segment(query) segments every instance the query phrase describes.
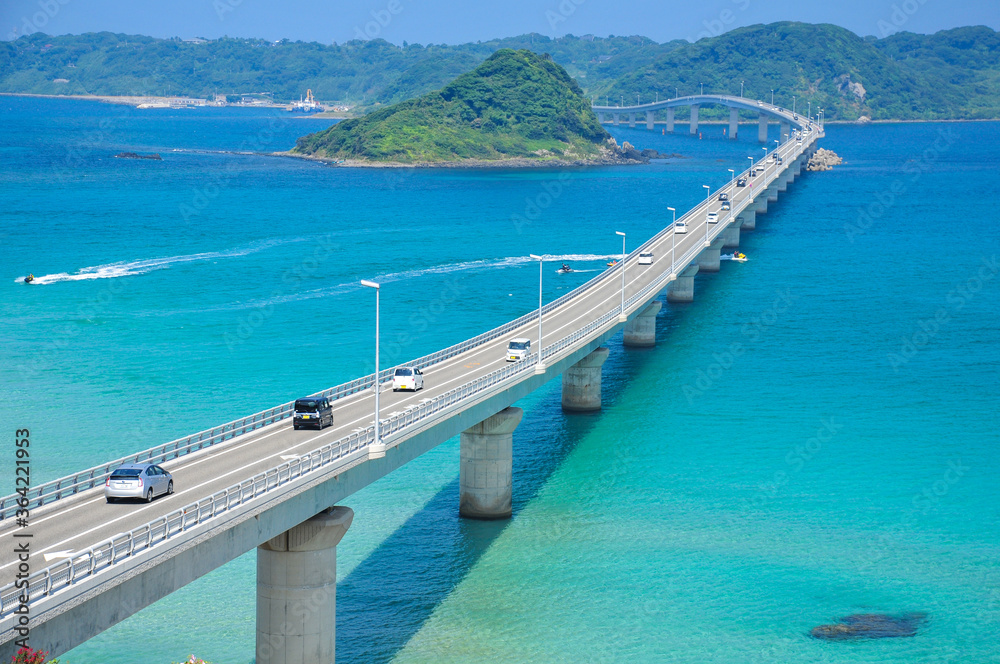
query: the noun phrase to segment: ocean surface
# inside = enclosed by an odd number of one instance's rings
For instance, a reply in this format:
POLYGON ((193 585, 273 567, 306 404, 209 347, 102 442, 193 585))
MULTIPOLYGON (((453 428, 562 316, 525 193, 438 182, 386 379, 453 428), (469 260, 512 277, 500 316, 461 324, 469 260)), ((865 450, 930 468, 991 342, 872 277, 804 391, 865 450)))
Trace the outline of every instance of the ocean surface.
MULTIPOLYGON (((1000 662, 1000 342, 1000 215, 989 197, 1000 171, 1000 123, 829 126, 822 144, 846 160, 831 172, 803 174, 741 240, 749 261, 696 277, 696 302, 663 307, 654 350, 624 350, 616 337, 604 370, 604 411, 590 415, 562 414, 558 379, 521 401, 526 416, 514 435, 514 518, 484 524, 458 519, 458 439, 451 440, 346 501, 357 516, 338 549, 337 658, 340 663, 560 662, 821 663, 1000 662), (928 614, 915 637, 834 643, 812 639, 809 630, 853 613, 928 614)), ((382 281, 383 364, 395 364, 478 334, 537 306, 537 268, 529 252, 553 257, 543 294, 550 300, 595 275, 620 249, 619 230, 633 247, 671 221, 668 205, 684 211, 762 152, 751 124, 736 142, 723 138, 721 125, 703 127, 702 138, 611 127, 617 139, 683 156, 644 166, 557 170, 376 170, 336 168, 255 153, 288 149, 297 137, 331 123, 268 109, 142 110, 83 101, 2 97, 0 105, 0 419, 6 429, 31 428, 33 481, 53 478, 343 382, 371 370, 374 303, 358 279, 382 281), (114 159, 120 151, 162 154, 162 161, 114 159), (580 272, 554 274, 564 260, 580 272), (30 271, 37 285, 17 283, 30 271)), ((254 656, 255 552, 249 552, 66 654, 64 664, 170 663, 194 653, 214 664, 247 664, 254 656)), ((11 446, 0 486, 5 495, 13 489, 11 446)))

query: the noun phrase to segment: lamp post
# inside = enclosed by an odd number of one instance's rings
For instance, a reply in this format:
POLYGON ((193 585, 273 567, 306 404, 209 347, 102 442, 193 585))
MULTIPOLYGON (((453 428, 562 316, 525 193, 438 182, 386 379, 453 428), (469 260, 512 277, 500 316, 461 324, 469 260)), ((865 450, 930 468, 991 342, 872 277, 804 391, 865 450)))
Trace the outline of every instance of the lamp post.
POLYGON ((745 81, 741 80, 741 92, 740 97, 743 98, 744 92, 744 82, 745 81))
POLYGON ((709 232, 707 216, 710 203, 710 198, 711 190, 709 185, 702 185, 706 190, 706 205, 705 234, 705 247, 710 245, 708 238, 709 232))
POLYGON ((637 106, 641 105, 640 102, 640 95, 637 91, 637 106))
POLYGON ((671 261, 671 276, 675 275, 675 250, 676 228, 676 209, 673 207, 667 207, 668 210, 672 211, 673 215, 673 230, 672 234, 671 261))
POLYGON ((775 105, 774 104, 774 91, 775 90, 771 89, 771 106, 775 105))
POLYGON ((624 107, 623 95, 621 95, 621 98, 620 103, 621 107, 624 107))
POLYGON ((810 119, 811 122, 811 100, 810 100, 807 102, 808 106, 807 111, 807 115, 810 119))
POLYGON ((796 112, 796 98, 797 97, 793 96, 793 114, 797 113, 796 112))
POLYGON ((543 263, 544 259, 541 255, 529 254, 530 258, 534 259, 539 261, 539 302, 538 325, 538 361, 535 370, 535 374, 544 374, 546 369, 542 358, 542 311, 543 293, 542 289, 543 269, 543 263))
POLYGON ((374 441, 369 447, 369 458, 381 458, 385 456, 385 447, 381 440, 379 415, 380 409, 379 343, 380 297, 380 284, 372 281, 362 280, 361 285, 375 289, 376 295, 376 319, 375 342, 375 374, 374 385, 375 390, 374 425, 374 441))
POLYGON ((765 146, 761 148, 764 150, 765 154, 764 160, 765 164, 764 173, 764 181, 763 183, 766 188, 767 182, 767 147, 765 146))
POLYGON ((679 96, 679 90, 676 86, 675 88, 675 98, 678 98, 679 96))
POLYGON ((729 218, 732 219, 733 212, 732 208, 735 202, 735 169, 727 169, 731 174, 731 180, 730 191, 731 195, 730 206, 730 213, 729 218))
POLYGON ((704 85, 705 84, 701 83, 701 95, 704 95, 704 85))
POLYGON ((626 235, 624 232, 616 231, 616 234, 622 237, 622 256, 621 260, 622 272, 621 308, 619 319, 620 322, 627 322, 627 317, 625 311, 625 278, 626 262, 625 260, 626 256, 625 249, 626 235))

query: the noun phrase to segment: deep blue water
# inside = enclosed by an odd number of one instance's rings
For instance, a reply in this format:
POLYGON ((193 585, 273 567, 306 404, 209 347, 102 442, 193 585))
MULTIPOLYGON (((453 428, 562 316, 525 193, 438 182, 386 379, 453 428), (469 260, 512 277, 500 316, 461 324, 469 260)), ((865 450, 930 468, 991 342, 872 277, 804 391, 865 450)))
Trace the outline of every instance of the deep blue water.
MULTIPOLYGON (((696 278, 696 302, 663 307, 656 350, 624 351, 616 338, 604 369, 605 409, 599 415, 563 415, 556 380, 521 402, 526 418, 515 433, 515 517, 508 523, 475 523, 457 519, 458 440, 441 446, 347 501, 357 516, 338 550, 338 662, 829 662, 1000 661, 998 441, 1000 218, 986 197, 1000 168, 1000 123, 831 126, 821 144, 846 158, 844 166, 799 178, 742 241, 751 261, 696 278), (928 613, 917 637, 848 643, 811 640, 808 630, 851 613, 928 613)), ((140 110, 88 102, 0 97, 0 422, 33 429, 33 478, 47 480, 370 372, 373 303, 358 279, 381 279, 385 365, 419 356, 521 315, 537 303, 537 252, 594 272, 620 250, 619 229, 637 244, 669 221, 668 205, 684 211, 760 151, 753 130, 734 143, 708 125, 702 139, 615 127, 616 138, 685 157, 639 167, 554 171, 434 171, 341 169, 245 152, 282 150, 330 121, 248 109, 140 110), (113 159, 122 150, 161 153, 162 162, 113 159), (40 278, 36 287, 15 282, 30 271, 40 278)), ((193 652, 216 664, 250 662, 254 646, 255 554, 250 552, 65 655, 64 663, 131 664, 140 638, 145 662, 177 662, 193 652)), ((545 299, 556 298, 596 272, 545 278, 545 299)))

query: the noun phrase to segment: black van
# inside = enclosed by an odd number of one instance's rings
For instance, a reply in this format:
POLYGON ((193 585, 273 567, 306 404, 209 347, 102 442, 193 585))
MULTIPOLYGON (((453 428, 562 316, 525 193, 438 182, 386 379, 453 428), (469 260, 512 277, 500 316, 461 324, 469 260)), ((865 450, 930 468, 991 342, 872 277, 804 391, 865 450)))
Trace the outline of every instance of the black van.
POLYGON ((323 428, 325 424, 332 425, 334 421, 332 406, 328 399, 323 397, 309 397, 296 400, 294 405, 293 424, 293 429, 297 430, 303 427, 315 426, 319 429, 323 428))

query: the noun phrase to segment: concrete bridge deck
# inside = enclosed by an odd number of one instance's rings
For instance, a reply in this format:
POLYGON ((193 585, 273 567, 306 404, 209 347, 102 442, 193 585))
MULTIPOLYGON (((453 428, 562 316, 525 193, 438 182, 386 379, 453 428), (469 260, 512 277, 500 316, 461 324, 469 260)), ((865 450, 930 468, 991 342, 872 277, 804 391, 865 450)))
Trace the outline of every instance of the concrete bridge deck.
MULTIPOLYGON (((504 353, 508 339, 523 336, 537 344, 538 317, 425 369, 425 389, 415 393, 392 393, 382 384, 380 417, 384 428, 384 451, 373 446, 374 394, 370 389, 335 400, 335 425, 321 431, 293 430, 288 418, 164 464, 174 475, 178 492, 148 504, 106 504, 100 487, 68 494, 31 510, 32 560, 30 607, 32 644, 57 656, 202 575, 256 547, 263 546, 445 440, 488 420, 557 375, 564 374, 564 399, 568 374, 586 369, 588 359, 605 341, 625 327, 627 342, 640 343, 649 332, 661 292, 690 283, 696 266, 717 271, 719 251, 746 222, 738 217, 754 214, 798 173, 822 132, 811 124, 800 145, 791 140, 778 147, 784 164, 771 163, 744 187, 726 186, 733 210, 721 211, 717 193, 677 219, 687 222, 687 233, 675 235, 673 223, 627 256, 627 260, 601 274, 543 316, 544 370, 539 369, 537 353, 521 363, 506 363, 504 353), (639 251, 653 251, 653 265, 638 265, 639 251), (719 223, 708 224, 707 212, 718 212, 719 223), (623 269, 626 306, 622 311, 623 269)), ((9 583, 0 593, 0 658, 15 652, 20 589, 9 583)), ((14 579, 20 563, 15 552, 18 530, 13 518, 0 521, 0 579, 14 579)), ((596 363, 598 408, 601 356, 596 363)), ((686 299, 683 286, 675 295, 686 299)))

